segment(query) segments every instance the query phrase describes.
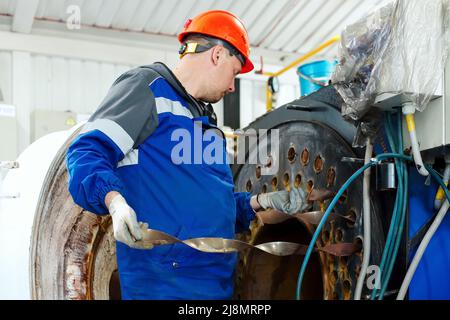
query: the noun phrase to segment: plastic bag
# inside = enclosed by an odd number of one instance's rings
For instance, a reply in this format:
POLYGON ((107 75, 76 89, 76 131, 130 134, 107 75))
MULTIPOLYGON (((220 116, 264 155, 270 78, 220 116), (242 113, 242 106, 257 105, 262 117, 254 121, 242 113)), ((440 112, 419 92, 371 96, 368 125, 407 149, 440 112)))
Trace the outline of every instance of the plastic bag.
POLYGON ((344 101, 342 113, 346 119, 360 120, 372 106, 377 96, 383 93, 390 93, 401 94, 414 104, 417 110, 423 111, 437 90, 441 80, 449 48, 450 23, 449 0, 422 0, 418 1, 404 0, 397 0, 391 2, 354 24, 347 27, 343 32, 339 52, 340 60, 332 77, 332 82, 344 101))

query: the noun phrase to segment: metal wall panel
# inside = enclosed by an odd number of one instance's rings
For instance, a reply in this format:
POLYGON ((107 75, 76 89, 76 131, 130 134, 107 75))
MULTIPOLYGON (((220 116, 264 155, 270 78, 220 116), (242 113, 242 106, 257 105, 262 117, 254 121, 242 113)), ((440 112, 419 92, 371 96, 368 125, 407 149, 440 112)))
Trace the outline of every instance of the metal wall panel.
POLYGON ((12 82, 11 84, 12 76, 12 58, 10 52, 0 52, 0 88, 1 92, 0 103, 1 103, 3 99, 3 103, 12 104, 12 82))
POLYGON ((119 65, 94 61, 88 61, 36 55, 31 57, 31 62, 33 71, 32 76, 32 88, 33 96, 31 110, 39 109, 55 111, 70 111, 81 114, 90 114, 96 109, 112 84, 120 74, 130 69, 133 66, 119 65))

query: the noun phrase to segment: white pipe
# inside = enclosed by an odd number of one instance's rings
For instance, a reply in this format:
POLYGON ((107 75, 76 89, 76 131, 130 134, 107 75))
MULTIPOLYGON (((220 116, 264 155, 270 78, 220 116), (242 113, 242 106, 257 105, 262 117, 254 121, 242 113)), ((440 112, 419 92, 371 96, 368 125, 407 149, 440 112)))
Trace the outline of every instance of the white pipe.
POLYGON ((426 170, 424 165, 422 159, 418 142, 416 134, 416 130, 409 132, 412 145, 413 156, 416 167, 419 173, 423 176, 428 176, 429 172, 426 170))
MULTIPOLYGON (((364 232, 363 250, 364 250, 363 256, 363 260, 361 270, 359 275, 355 292, 354 300, 360 300, 365 279, 366 279, 367 271, 370 262, 371 246, 371 223, 370 190, 370 178, 371 170, 369 169, 364 172, 363 189, 363 210, 364 232)), ((373 150, 373 146, 369 138, 367 140, 365 158, 365 164, 369 163, 372 157, 373 150)))
MULTIPOLYGON (((440 186, 436 195, 435 202, 435 204, 434 205, 436 210, 440 209, 440 208, 442 205, 445 197, 445 193, 441 186, 440 186)), ((446 186, 448 185, 450 178, 450 164, 447 164, 445 168, 444 174, 443 177, 443 181, 446 186)))
POLYGON ((417 169, 419 173, 423 176, 428 176, 429 174, 425 167, 421 156, 419 144, 417 138, 414 118, 415 108, 412 103, 405 103, 403 106, 402 111, 406 118, 407 126, 410 137, 411 142, 414 161, 417 169))
POLYGON ((421 259, 430 241, 434 235, 444 218, 450 206, 449 202, 447 199, 444 204, 441 208, 438 214, 427 232, 424 237, 409 267, 397 297, 397 300, 402 300, 405 298, 408 288, 421 259))

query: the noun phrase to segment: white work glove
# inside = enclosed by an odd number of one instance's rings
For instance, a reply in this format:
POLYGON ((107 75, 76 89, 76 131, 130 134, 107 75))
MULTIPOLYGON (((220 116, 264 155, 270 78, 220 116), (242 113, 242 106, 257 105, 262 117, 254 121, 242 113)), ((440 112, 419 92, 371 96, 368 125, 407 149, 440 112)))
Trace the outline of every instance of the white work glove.
POLYGON ((299 188, 293 188, 290 192, 286 191, 282 191, 260 194, 258 195, 257 200, 259 204, 263 209, 267 209, 271 208, 276 210, 290 215, 294 214, 299 213, 311 207, 311 203, 307 202, 307 196, 306 192, 299 188))
POLYGON ((153 247, 147 243, 144 245, 142 238, 142 232, 148 228, 148 224, 142 222, 138 223, 135 211, 128 205, 122 195, 118 194, 113 197, 108 208, 110 214, 112 218, 114 234, 115 239, 133 248, 142 249, 150 249, 153 247))

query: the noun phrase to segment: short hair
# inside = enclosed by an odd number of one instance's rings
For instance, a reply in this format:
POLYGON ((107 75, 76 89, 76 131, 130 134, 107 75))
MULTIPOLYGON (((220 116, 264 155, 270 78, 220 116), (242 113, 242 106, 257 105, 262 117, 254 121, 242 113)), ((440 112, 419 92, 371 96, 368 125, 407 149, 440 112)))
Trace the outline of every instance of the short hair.
POLYGON ((200 34, 189 34, 191 35, 187 35, 183 40, 184 43, 191 43, 193 42, 198 43, 201 45, 208 45, 210 42, 207 37, 204 36, 200 34))

